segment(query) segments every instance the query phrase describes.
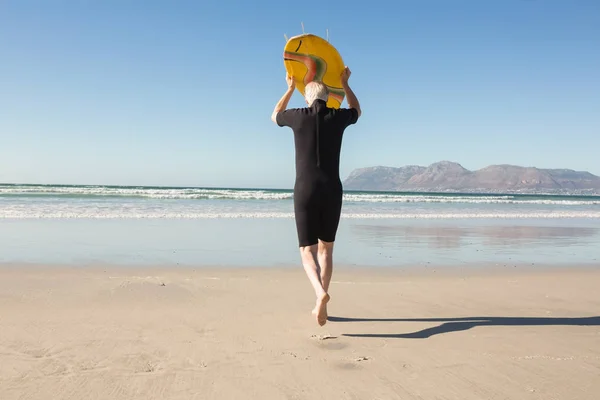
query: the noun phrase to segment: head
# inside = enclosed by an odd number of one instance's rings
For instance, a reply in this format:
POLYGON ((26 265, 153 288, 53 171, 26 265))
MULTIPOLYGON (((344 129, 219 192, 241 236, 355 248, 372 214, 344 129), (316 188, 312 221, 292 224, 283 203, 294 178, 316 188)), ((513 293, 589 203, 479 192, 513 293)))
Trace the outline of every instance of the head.
POLYGON ((312 81, 306 85, 305 90, 305 99, 306 103, 310 106, 314 101, 319 99, 327 102, 329 95, 329 91, 326 85, 321 82, 316 81, 312 81))

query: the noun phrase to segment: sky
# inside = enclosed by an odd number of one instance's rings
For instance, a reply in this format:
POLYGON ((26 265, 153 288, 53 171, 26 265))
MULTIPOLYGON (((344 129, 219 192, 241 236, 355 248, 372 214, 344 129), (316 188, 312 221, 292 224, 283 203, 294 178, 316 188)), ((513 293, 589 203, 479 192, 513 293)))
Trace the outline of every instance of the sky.
MULTIPOLYGON (((426 165, 443 160, 455 161, 472 170, 492 164, 512 164, 545 168, 567 168, 600 173, 600 2, 596 0, 421 0, 317 2, 269 1, 164 1, 144 0, 62 1, 7 0, 0 2, 0 183, 18 183, 293 188, 294 170, 293 131, 278 127, 269 119, 275 105, 287 88, 282 56, 285 38, 306 32, 328 37, 353 72, 349 83, 359 99, 363 113, 358 123, 345 131, 340 167, 342 180, 356 167, 426 165)), ((303 97, 296 91, 288 107, 303 107, 303 97)))

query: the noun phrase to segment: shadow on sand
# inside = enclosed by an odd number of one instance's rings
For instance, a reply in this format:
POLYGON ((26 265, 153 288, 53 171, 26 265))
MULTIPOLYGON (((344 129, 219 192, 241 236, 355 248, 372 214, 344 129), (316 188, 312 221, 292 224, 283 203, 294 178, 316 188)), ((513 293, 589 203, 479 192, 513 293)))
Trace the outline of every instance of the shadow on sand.
POLYGON ((575 317, 571 318, 559 317, 554 318, 546 317, 473 317, 451 318, 398 318, 388 319, 366 318, 350 318, 329 316, 327 321, 336 322, 442 322, 442 324, 437 326, 410 333, 396 333, 398 334, 387 333, 343 334, 343 336, 353 337, 382 338, 424 339, 435 335, 468 330, 475 327, 486 326, 600 326, 600 316, 588 317, 575 317))

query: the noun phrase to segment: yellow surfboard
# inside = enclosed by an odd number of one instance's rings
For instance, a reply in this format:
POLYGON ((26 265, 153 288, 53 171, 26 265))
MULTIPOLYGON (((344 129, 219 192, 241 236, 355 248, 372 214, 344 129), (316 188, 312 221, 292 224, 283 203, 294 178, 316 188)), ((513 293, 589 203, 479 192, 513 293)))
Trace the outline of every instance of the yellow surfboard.
POLYGON ((337 49, 324 39, 313 34, 303 34, 297 36, 291 37, 287 42, 284 48, 284 64, 287 74, 294 78, 298 90, 304 97, 304 90, 306 85, 314 80, 323 82, 329 89, 330 92, 327 106, 334 108, 339 108, 344 100, 345 94, 341 82, 341 74, 345 67, 342 58, 337 49))

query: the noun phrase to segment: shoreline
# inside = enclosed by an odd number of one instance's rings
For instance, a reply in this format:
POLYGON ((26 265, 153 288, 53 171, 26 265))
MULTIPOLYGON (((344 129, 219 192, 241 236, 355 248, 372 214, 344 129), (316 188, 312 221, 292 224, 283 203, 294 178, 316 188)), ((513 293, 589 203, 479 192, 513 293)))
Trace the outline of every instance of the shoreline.
MULTIPOLYGON (((342 263, 336 264, 334 260, 334 272, 365 273, 386 273, 397 274, 410 273, 416 274, 427 273, 447 273, 453 275, 464 272, 479 273, 488 273, 557 272, 590 271, 600 270, 600 261, 580 262, 572 263, 567 261, 551 263, 502 263, 490 262, 486 263, 470 262, 461 264, 455 263, 425 263, 421 264, 409 263, 404 263, 384 265, 378 264, 350 264, 342 263)), ((183 263, 165 262, 161 263, 109 262, 65 262, 52 263, 0 261, 0 271, 11 270, 43 270, 54 271, 65 270, 80 271, 121 270, 134 270, 187 272, 196 270, 213 272, 224 271, 237 273, 260 272, 285 272, 299 270, 304 271, 299 259, 297 263, 278 263, 270 265, 251 264, 253 265, 183 263)))
MULTIPOLYGON (((115 263, 123 265, 205 265, 274 266, 299 265, 296 231, 293 219, 249 220, 225 219, 207 219, 202 221, 188 220, 72 220, 66 221, 44 220, 25 220, 0 224, 0 241, 4 244, 0 262, 69 264, 80 263, 84 265, 115 263)), ((415 220, 407 221, 375 220, 347 220, 341 220, 334 251, 334 262, 339 265, 381 265, 387 267, 421 265, 502 265, 552 264, 559 262, 565 264, 588 264, 600 261, 597 249, 600 238, 600 226, 596 220, 561 220, 505 221, 494 220, 446 221, 415 220)))

